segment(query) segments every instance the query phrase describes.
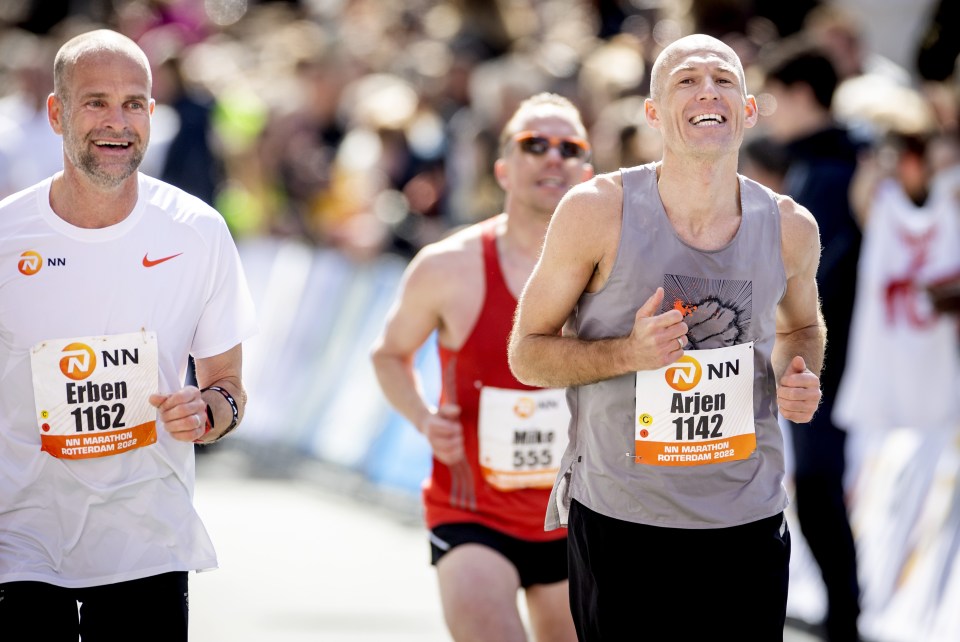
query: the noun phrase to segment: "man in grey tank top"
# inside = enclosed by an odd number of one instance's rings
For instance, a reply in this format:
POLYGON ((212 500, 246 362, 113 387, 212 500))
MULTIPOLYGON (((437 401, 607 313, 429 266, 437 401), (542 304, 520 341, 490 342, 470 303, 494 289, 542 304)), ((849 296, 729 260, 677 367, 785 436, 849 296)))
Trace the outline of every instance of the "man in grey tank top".
POLYGON ((580 640, 701 639, 727 633, 741 640, 781 640, 786 610, 790 541, 785 520, 784 455, 777 414, 799 423, 808 422, 820 402, 819 375, 826 337, 815 278, 820 250, 818 228, 811 214, 797 203, 736 174, 744 130, 759 119, 755 98, 746 93, 743 68, 734 51, 715 38, 697 34, 675 41, 660 54, 651 72, 651 98, 644 103, 647 123, 662 133, 662 161, 602 175, 569 191, 553 216, 539 261, 521 297, 509 349, 511 368, 520 382, 545 387, 565 387, 572 416, 567 449, 546 515, 546 529, 568 526, 571 607, 580 640))

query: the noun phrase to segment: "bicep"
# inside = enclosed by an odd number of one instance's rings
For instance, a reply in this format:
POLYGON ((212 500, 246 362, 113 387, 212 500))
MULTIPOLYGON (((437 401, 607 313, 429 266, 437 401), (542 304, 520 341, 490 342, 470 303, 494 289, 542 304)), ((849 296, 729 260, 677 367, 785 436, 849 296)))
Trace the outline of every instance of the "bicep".
POLYGON ((562 212, 558 210, 549 228, 540 258, 522 294, 516 320, 516 331, 519 336, 558 334, 594 275, 601 254, 600 242, 595 231, 590 231, 589 226, 598 227, 595 221, 591 221, 575 212, 562 212))
POLYGON ((821 249, 817 224, 808 211, 793 204, 793 208, 782 217, 782 253, 786 278, 786 290, 777 310, 777 333, 788 333, 800 329, 818 325, 820 321, 818 288, 816 277, 821 249))
POLYGON ((416 263, 408 269, 401 283, 400 291, 387 316, 383 329, 374 346, 374 355, 406 358, 415 353, 433 331, 439 327, 440 321, 436 299, 438 295, 438 284, 433 283, 429 267, 416 263))

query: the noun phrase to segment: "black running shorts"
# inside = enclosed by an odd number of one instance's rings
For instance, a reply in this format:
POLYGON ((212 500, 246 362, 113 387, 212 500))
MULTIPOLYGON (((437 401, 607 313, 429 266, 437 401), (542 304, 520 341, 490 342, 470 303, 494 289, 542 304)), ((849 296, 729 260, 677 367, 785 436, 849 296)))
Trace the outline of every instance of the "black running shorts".
POLYGON ((497 551, 514 565, 520 577, 520 583, 523 588, 538 584, 550 584, 568 579, 567 558, 567 538, 544 542, 536 542, 515 538, 479 524, 471 523, 442 524, 433 529, 430 534, 432 558, 431 562, 434 566, 447 552, 462 544, 479 544, 497 551))

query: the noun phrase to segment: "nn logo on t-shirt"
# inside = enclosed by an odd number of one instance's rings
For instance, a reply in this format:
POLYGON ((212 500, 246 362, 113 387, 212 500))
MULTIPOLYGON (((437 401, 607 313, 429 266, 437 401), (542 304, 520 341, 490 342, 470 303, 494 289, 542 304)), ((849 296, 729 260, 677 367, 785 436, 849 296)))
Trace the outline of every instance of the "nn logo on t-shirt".
POLYGON ((62 351, 64 355, 59 362, 60 369, 63 374, 70 379, 77 381, 85 379, 91 375, 95 369, 97 362, 95 354, 92 348, 82 343, 71 343, 64 347, 62 351))
MULTIPOLYGON (((37 251, 27 250, 20 255, 18 263, 18 271, 25 276, 31 276, 37 274, 43 266, 43 258, 37 251)), ((47 258, 47 265, 51 267, 66 266, 66 258, 47 258)))
POLYGON ((25 251, 20 256, 18 264, 18 270, 23 274, 27 276, 31 276, 39 272, 42 266, 42 258, 40 254, 34 251, 25 251))

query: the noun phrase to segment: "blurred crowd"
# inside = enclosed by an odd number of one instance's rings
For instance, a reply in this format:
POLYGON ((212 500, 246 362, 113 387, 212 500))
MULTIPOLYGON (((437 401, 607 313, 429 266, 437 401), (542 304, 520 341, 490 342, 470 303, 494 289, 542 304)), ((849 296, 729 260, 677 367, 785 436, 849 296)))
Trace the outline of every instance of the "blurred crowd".
MULTIPOLYGON (((960 304, 960 2, 946 0, 148 0, 3 0, 0 4, 0 199, 62 169, 61 143, 47 122, 46 99, 52 88, 52 61, 60 45, 80 32, 107 25, 139 42, 153 64, 155 109, 149 150, 141 169, 198 196, 221 212, 237 240, 269 236, 337 250, 359 263, 391 252, 407 258, 452 230, 501 212, 503 194, 493 175, 500 131, 521 100, 544 90, 564 95, 579 107, 592 145, 592 161, 598 174, 660 159, 660 134, 646 125, 643 110, 652 62, 664 46, 688 33, 706 33, 726 41, 741 57, 762 118, 742 145, 741 172, 808 207, 818 220, 823 248, 817 282, 830 335, 817 430, 793 429, 794 481, 802 530, 822 571, 828 594, 827 639, 852 639, 859 611, 883 614, 906 565, 908 546, 897 556, 860 521, 861 595, 846 505, 846 432, 871 435, 908 426, 956 434, 960 417, 960 343, 955 314, 960 304)), ((913 527, 898 502, 881 517, 913 527)), ((887 499, 865 500, 861 492, 862 515, 887 499)), ((960 525, 944 520, 943 532, 960 534, 960 525)), ((929 447, 932 466, 944 447, 929 447)))
MULTIPOLYGON (((500 127, 519 101, 537 91, 555 91, 577 102, 589 127, 598 173, 659 158, 659 137, 643 121, 642 103, 649 84, 649 66, 660 49, 680 35, 697 31, 721 37, 737 50, 749 72, 748 89, 758 95, 764 115, 776 107, 761 91, 760 61, 786 39, 802 34, 817 41, 829 54, 842 81, 832 111, 867 137, 877 136, 877 127, 911 127, 944 136, 955 135, 958 121, 957 40, 950 32, 952 3, 935 0, 909 4, 923 24, 910 65, 900 65, 871 51, 864 37, 865 17, 841 3, 806 0, 790 3, 743 0, 329 0, 17 0, 0 7, 0 195, 11 193, 60 169, 60 145, 46 122, 45 100, 52 87, 52 59, 59 45, 74 34, 103 24, 131 36, 146 50, 154 66, 156 110, 151 147, 143 169, 200 197, 220 210, 238 239, 256 234, 294 237, 319 246, 336 247, 359 259, 393 251, 407 256, 456 227, 498 213, 503 196, 491 173, 500 127)), ((762 141, 752 146, 753 170, 776 187, 777 153, 762 141)), ((950 162, 957 149, 945 144, 941 163, 950 162)), ((763 122, 749 136, 766 139, 763 122)))

